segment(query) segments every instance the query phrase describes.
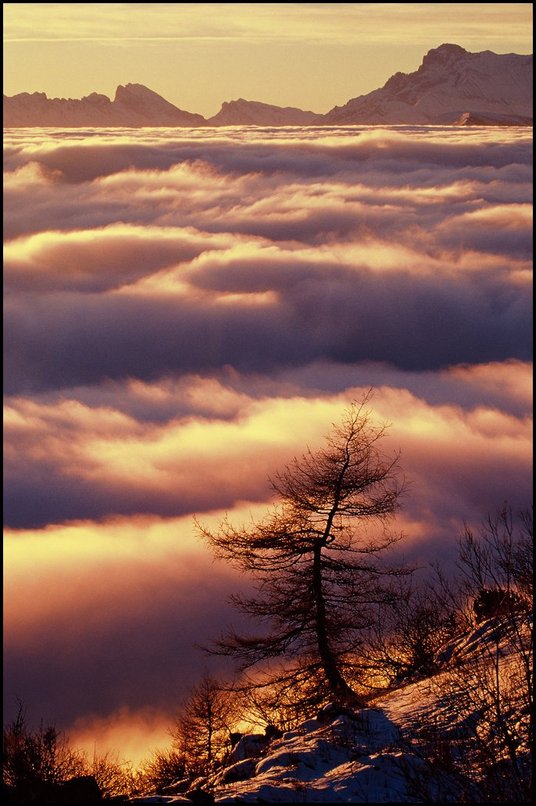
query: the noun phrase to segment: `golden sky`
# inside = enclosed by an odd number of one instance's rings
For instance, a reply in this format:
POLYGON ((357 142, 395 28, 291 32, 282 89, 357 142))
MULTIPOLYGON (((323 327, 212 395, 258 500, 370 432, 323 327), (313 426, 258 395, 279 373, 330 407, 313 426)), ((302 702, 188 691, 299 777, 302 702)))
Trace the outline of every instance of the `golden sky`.
POLYGON ((498 53, 532 51, 532 3, 217 3, 4 3, 4 94, 43 91, 51 97, 80 97, 95 91, 113 97, 117 84, 142 83, 185 110, 209 116, 217 112, 222 102, 240 97, 284 106, 291 105, 321 113, 382 85, 395 71, 412 72, 418 68, 426 51, 445 42, 457 43, 470 51, 492 50, 498 53))

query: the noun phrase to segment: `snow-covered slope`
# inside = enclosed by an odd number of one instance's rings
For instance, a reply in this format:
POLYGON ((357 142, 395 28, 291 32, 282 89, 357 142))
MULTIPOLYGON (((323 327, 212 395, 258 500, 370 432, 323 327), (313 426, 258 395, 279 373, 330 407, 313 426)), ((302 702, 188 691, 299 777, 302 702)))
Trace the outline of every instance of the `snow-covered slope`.
MULTIPOLYGON (((354 713, 336 713, 335 706, 328 706, 319 713, 318 718, 309 720, 272 742, 263 757, 246 758, 228 766, 209 781, 207 789, 213 790, 215 803, 397 803, 420 802, 415 796, 415 780, 426 781, 427 792, 434 801, 457 802, 458 793, 454 781, 444 774, 434 771, 431 766, 412 750, 402 737, 399 729, 382 709, 370 708, 354 713)), ((164 795, 133 799, 133 803, 159 803, 193 802, 195 790, 188 790, 188 796, 181 793, 183 783, 169 786, 164 795)))
POLYGON ((427 52, 419 69, 411 74, 395 73, 382 88, 351 100, 342 107, 336 107, 324 116, 323 122, 331 124, 426 124, 479 123, 526 124, 532 121, 532 56, 509 54, 498 55, 490 51, 471 53, 456 44, 444 44, 427 52))
POLYGON ((154 126, 195 126, 205 124, 203 116, 183 111, 167 101, 155 92, 140 84, 128 84, 118 87, 113 102, 105 95, 93 93, 80 99, 48 99, 45 93, 23 93, 3 99, 4 127, 17 127, 48 126, 55 127, 101 127, 112 126, 131 127, 154 126))
MULTIPOLYGON (((523 672, 519 678, 514 667, 522 658, 518 651, 523 644, 530 650, 531 623, 521 620, 506 623, 499 618, 489 619, 448 643, 437 654, 438 671, 431 677, 417 679, 383 695, 359 711, 329 704, 320 710, 315 719, 309 719, 279 738, 271 739, 260 734, 245 735, 235 746, 225 767, 211 777, 194 781, 182 780, 166 788, 156 795, 132 799, 132 803, 214 802, 219 803, 386 803, 467 802, 479 794, 479 779, 467 775, 452 760, 463 756, 472 764, 471 754, 478 751, 477 735, 484 741, 481 729, 475 729, 477 722, 488 719, 482 700, 466 695, 466 688, 481 680, 488 667, 495 679, 495 659, 499 659, 498 671, 512 712, 502 711, 502 717, 520 725, 511 734, 512 738, 528 737, 529 714, 523 696, 523 672)), ((521 740, 516 747, 517 764, 529 763, 528 744, 521 740)), ((493 748, 495 762, 505 763, 497 746, 493 748)), ((509 780, 504 768, 498 769, 501 777, 498 786, 509 780)))
MULTIPOLYGON (((268 754, 254 765, 253 775, 238 783, 231 783, 236 770, 228 767, 215 782, 218 803, 248 802, 327 803, 396 803, 413 802, 414 779, 429 781, 431 798, 456 803, 457 793, 453 781, 448 781, 444 775, 435 775, 430 766, 405 743, 398 728, 382 709, 371 708, 326 719, 322 711, 316 719, 302 723, 298 728, 272 743, 268 754)), ((239 762, 235 768, 241 764, 244 769, 246 762, 239 762)))
POLYGON ((206 122, 211 125, 225 126, 232 125, 292 126, 309 125, 313 123, 318 119, 318 115, 313 112, 307 111, 292 107, 281 107, 254 101, 249 101, 242 99, 223 103, 220 111, 206 122))

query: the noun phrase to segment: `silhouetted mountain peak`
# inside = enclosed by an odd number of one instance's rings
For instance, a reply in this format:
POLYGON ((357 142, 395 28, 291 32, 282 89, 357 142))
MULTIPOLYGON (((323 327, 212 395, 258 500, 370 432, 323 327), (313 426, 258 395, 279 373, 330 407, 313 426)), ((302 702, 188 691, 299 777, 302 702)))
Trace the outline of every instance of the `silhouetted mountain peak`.
POLYGON ((429 50, 423 58, 421 68, 436 64, 445 65, 463 56, 469 52, 459 45, 446 43, 429 50))
POLYGON ((132 100, 133 98, 146 101, 149 100, 160 100, 167 104, 172 105, 161 96, 144 85, 137 83, 128 83, 125 85, 119 85, 116 90, 114 102, 123 102, 132 100))

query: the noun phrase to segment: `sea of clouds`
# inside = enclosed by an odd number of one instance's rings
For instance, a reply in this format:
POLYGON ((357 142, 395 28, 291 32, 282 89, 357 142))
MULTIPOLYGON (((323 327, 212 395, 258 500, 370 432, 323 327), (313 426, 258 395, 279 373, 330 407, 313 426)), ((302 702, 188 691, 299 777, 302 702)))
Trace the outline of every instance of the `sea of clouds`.
POLYGON ((226 511, 239 522, 264 512, 271 496, 268 477, 307 448, 317 448, 346 405, 374 386, 372 406, 379 420, 391 422, 384 450, 398 451, 410 487, 398 522, 409 560, 451 562, 464 521, 476 526, 507 499, 515 511, 531 503, 532 365, 531 361, 532 145, 528 129, 390 128, 238 128, 167 130, 8 130, 4 138, 5 315, 5 694, 8 714, 22 698, 33 714, 85 733, 90 725, 142 725, 146 736, 172 712, 209 661, 194 645, 216 636, 235 616, 225 603, 227 595, 248 582, 213 560, 194 534, 192 517, 215 525, 226 511))

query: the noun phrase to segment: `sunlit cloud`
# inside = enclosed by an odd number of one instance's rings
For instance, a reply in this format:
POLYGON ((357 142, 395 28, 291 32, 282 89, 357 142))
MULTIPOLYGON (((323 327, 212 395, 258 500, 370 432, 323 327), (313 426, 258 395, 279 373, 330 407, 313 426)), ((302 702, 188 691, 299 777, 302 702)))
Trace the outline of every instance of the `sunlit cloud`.
MULTIPOLYGON (((84 490, 84 503, 77 501, 77 507, 85 517, 146 512, 169 516, 234 506, 240 500, 269 503, 271 494, 267 479, 307 446, 320 447, 324 424, 337 421, 343 402, 360 398, 365 389, 354 388, 336 396, 326 393, 306 397, 300 394, 257 398, 234 393, 219 383, 194 381, 197 395, 203 388, 217 400, 220 394, 231 408, 223 407, 224 417, 192 415, 149 424, 112 409, 92 408, 77 401, 46 404, 15 399, 5 413, 7 489, 14 501, 5 514, 17 524, 42 524, 42 519, 50 517, 47 506, 68 519, 74 490, 84 490)), ((468 496, 484 499, 498 494, 505 465, 510 465, 509 480, 517 476, 516 497, 529 494, 522 482, 530 467, 530 416, 507 413, 482 404, 466 409, 454 404, 433 405, 406 390, 381 385, 378 395, 378 417, 393 424, 392 439, 405 455, 408 476, 418 478, 418 497, 409 505, 426 510, 425 497, 441 496, 450 484, 459 503, 468 496), (485 454, 488 495, 482 496, 477 468, 485 454)), ((463 400, 468 372, 462 368, 449 380, 450 394, 463 400)), ((509 367, 511 388, 516 392, 521 378, 514 383, 514 367, 509 367)), ((471 503, 467 500, 460 510, 468 518, 471 503)), ((180 390, 176 405, 180 408, 185 396, 180 390)), ((523 367, 517 367, 517 375, 522 376, 523 367)), ((458 505, 449 503, 454 514, 458 505)))
POLYGON ((421 130, 349 132, 344 129, 254 133, 246 143, 240 130, 175 135, 156 131, 141 143, 131 143, 121 131, 107 134, 98 143, 86 133, 47 140, 27 132, 8 157, 6 234, 15 236, 6 245, 6 319, 8 326, 7 378, 9 391, 63 387, 131 377, 146 381, 202 370, 213 372, 224 363, 244 372, 266 372, 304 365, 321 357, 332 362, 385 361, 409 370, 437 368, 454 363, 530 358, 530 346, 525 336, 530 318, 530 211, 524 199, 530 188, 531 138, 515 128, 491 143, 489 131, 464 132, 441 131, 426 140, 421 130), (499 174, 503 189, 496 201, 499 174))
MULTIPOLYGON (((74 714, 110 714, 122 708, 174 711, 188 686, 195 683, 199 667, 210 662, 195 645, 212 637, 215 604, 221 620, 233 618, 226 599, 230 591, 245 584, 222 563, 216 565, 194 532, 192 519, 136 518, 107 520, 101 523, 81 522, 38 530, 6 530, 4 556, 10 572, 5 581, 5 671, 14 687, 5 692, 9 709, 16 705, 15 695, 23 697, 30 714, 65 725, 75 723, 74 714), (165 672, 159 659, 171 652, 169 667, 165 672), (40 678, 40 688, 35 688, 35 674, 40 678)), ((206 516, 206 522, 216 526, 216 516, 206 516)))
POLYGON ((9 286, 31 291, 60 289, 65 292, 76 289, 81 291, 100 292, 129 283, 163 267, 188 261, 205 251, 226 244, 227 238, 215 236, 207 236, 187 228, 180 229, 130 226, 116 224, 105 228, 63 233, 49 231, 14 240, 7 244, 4 253, 6 277, 9 286))
MULTIPOLYGON (((170 731, 173 727, 174 715, 169 707, 159 710, 152 708, 134 708, 122 707, 105 716, 95 715, 80 717, 69 727, 68 735, 73 746, 81 748, 91 758, 109 753, 114 759, 114 749, 119 760, 128 760, 135 767, 151 759, 152 753, 158 751, 167 751, 171 741, 170 731)), ((178 693, 176 707, 178 711, 181 697, 178 693)))

